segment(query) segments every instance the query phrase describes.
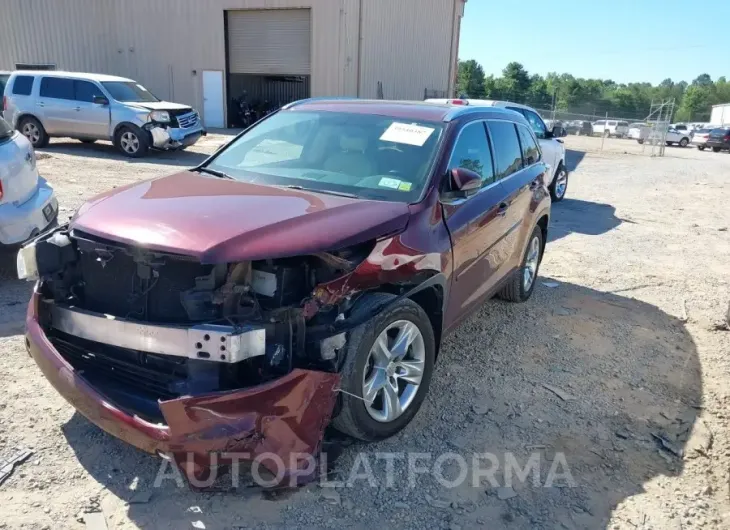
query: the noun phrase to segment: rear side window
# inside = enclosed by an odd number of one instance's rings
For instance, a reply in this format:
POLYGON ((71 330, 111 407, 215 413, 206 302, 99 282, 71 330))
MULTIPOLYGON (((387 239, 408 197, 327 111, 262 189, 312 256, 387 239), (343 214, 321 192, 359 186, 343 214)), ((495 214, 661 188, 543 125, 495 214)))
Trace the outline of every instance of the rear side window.
POLYGON ((74 98, 74 84, 73 80, 59 77, 45 77, 41 79, 40 92, 40 96, 42 97, 58 99, 73 100, 74 98))
POLYGON ((501 179, 506 177, 518 171, 522 168, 522 152, 514 122, 507 121, 488 121, 488 127, 494 148, 495 156, 496 178, 501 179))
POLYGON ((525 165, 529 166, 539 161, 540 159, 540 151, 536 141, 530 131, 525 126, 517 124, 517 128, 522 150, 522 154, 525 165))
POLYGON ((617 124, 617 122, 615 121, 609 121, 607 122, 608 126, 616 126, 617 124))
POLYGON ((93 102, 93 98, 96 96, 103 96, 101 89, 96 85, 89 81, 75 80, 73 81, 74 87, 74 98, 76 101, 89 102, 93 102))
POLYGON ((605 120, 600 120, 595 122, 596 125, 603 125, 605 124, 605 120))
POLYGON ((494 174, 492 162, 492 156, 483 122, 468 123, 462 130, 454 146, 451 157, 449 161, 449 169, 462 168, 468 169, 477 173, 482 177, 482 185, 488 184, 494 181, 494 174))
POLYGON ((34 77, 32 76, 17 76, 14 81, 13 86, 12 93, 15 95, 29 95, 31 94, 34 77))

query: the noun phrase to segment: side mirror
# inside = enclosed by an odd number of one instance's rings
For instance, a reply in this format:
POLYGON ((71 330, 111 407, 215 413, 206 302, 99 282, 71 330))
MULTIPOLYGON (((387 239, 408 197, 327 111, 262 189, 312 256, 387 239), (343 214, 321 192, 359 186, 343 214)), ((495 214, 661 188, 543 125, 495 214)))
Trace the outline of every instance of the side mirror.
POLYGON ((105 106, 109 104, 109 100, 106 97, 102 96, 94 96, 92 101, 94 104, 101 105, 105 106))
POLYGON ((458 167, 460 168, 455 168, 450 171, 451 187, 452 191, 462 192, 466 194, 472 191, 475 191, 481 187, 482 183, 482 177, 477 173, 469 169, 458 167))

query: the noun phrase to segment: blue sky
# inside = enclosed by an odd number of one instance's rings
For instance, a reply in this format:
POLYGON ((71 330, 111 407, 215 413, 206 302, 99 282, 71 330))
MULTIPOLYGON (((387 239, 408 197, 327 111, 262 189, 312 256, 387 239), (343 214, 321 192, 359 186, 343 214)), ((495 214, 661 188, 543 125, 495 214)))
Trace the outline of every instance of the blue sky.
POLYGON ((499 75, 509 61, 521 62, 529 72, 543 75, 549 72, 570 73, 578 77, 612 79, 617 82, 660 82, 667 77, 690 82, 701 73, 709 73, 714 80, 723 75, 730 78, 730 0, 683 0, 523 0, 511 1, 489 0, 468 0, 462 25, 459 55, 461 59, 475 59, 481 63, 486 73, 499 75))

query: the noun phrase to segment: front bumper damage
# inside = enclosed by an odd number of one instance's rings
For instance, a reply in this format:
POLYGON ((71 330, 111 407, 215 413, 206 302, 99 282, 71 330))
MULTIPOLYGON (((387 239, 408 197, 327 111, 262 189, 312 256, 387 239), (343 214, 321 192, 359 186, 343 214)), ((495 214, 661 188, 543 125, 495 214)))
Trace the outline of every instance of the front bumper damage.
POLYGON ((155 149, 166 150, 174 150, 191 146, 195 144, 201 137, 207 135, 207 131, 200 125, 189 128, 176 128, 154 123, 150 123, 142 127, 150 133, 152 140, 152 145, 155 149))
POLYGON ((170 456, 188 479, 201 481, 214 465, 226 465, 243 458, 253 460, 263 455, 275 455, 274 459, 262 459, 261 464, 284 483, 302 484, 315 478, 317 471, 303 455, 318 456, 324 433, 334 407, 340 376, 335 373, 296 369, 278 379, 246 389, 183 397, 159 403, 165 422, 156 424, 124 411, 85 379, 83 374, 68 363, 50 341, 39 322, 40 297, 36 289, 30 302, 26 320, 28 351, 45 376, 62 396, 90 421, 108 433, 146 452, 162 456, 170 456), (275 465, 277 461, 283 463, 283 470, 275 465))

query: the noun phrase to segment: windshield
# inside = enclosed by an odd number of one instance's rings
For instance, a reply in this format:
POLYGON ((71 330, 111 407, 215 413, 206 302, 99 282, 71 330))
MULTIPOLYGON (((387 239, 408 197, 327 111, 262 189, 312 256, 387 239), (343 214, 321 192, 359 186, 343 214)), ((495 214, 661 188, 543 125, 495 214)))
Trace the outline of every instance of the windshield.
POLYGON ((133 82, 103 82, 101 83, 111 96, 115 100, 122 102, 156 102, 160 100, 156 97, 140 84, 133 82))
POLYGON ((0 118, 0 141, 5 140, 13 136, 14 131, 10 126, 4 119, 0 118))
POLYGON ((228 146, 206 164, 206 168, 224 173, 239 181, 280 186, 293 186, 316 191, 352 194, 359 198, 405 202, 417 202, 425 185, 443 130, 443 124, 396 119, 381 115, 312 111, 280 111, 255 126, 228 146))

